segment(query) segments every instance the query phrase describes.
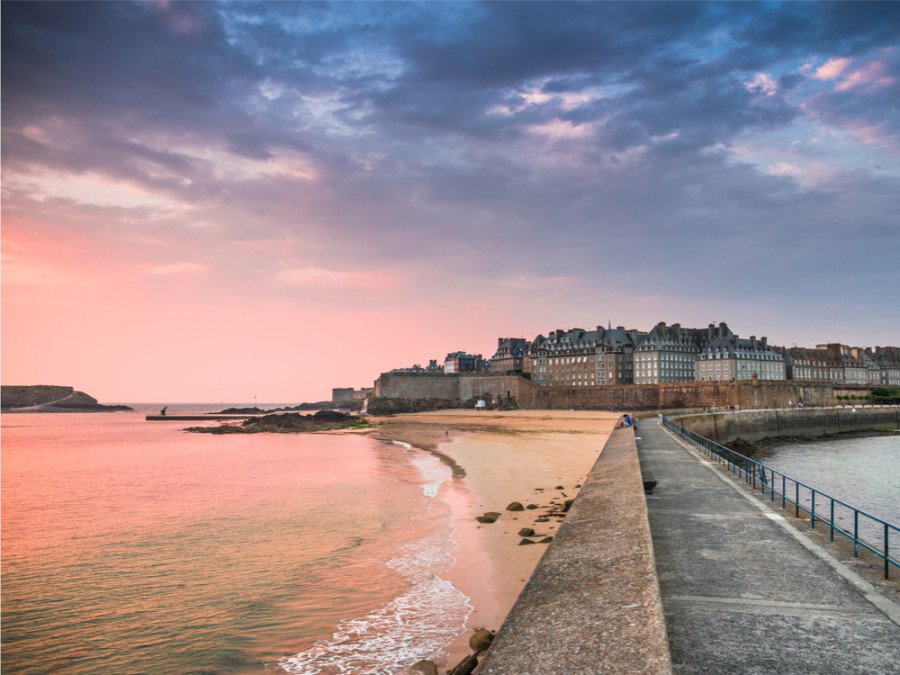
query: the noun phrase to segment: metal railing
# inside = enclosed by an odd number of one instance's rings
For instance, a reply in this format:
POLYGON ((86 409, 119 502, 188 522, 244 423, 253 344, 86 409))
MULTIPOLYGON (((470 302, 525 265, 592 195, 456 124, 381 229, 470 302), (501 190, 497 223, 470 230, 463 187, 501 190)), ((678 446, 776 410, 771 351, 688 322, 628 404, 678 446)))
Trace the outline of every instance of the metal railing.
POLYGON ((768 494, 773 503, 780 498, 782 510, 793 507, 795 516, 799 518, 802 512, 809 516, 811 529, 815 529, 817 521, 830 529, 830 541, 835 541, 835 534, 844 536, 853 543, 855 557, 859 557, 859 549, 863 548, 884 561, 884 579, 890 578, 890 567, 900 568, 900 561, 890 555, 891 536, 900 545, 900 528, 775 470, 759 461, 745 456, 673 422, 668 416, 662 416, 663 425, 698 449, 722 464, 755 490, 759 489, 762 495, 768 494), (841 525, 836 521, 852 519, 852 529, 849 524, 841 525), (882 542, 881 547, 871 542, 879 538, 882 542))

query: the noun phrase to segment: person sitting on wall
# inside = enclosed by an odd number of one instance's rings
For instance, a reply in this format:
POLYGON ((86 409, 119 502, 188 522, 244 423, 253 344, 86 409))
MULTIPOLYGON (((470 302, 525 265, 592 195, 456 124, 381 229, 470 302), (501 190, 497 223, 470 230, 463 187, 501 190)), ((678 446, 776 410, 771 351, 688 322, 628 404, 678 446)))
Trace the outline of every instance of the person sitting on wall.
POLYGON ((617 429, 627 427, 631 427, 633 424, 633 420, 628 414, 624 414, 620 419, 614 428, 617 429))
POLYGON ((161 416, 165 416, 166 415, 167 407, 168 406, 164 407, 163 407, 160 413, 161 416))

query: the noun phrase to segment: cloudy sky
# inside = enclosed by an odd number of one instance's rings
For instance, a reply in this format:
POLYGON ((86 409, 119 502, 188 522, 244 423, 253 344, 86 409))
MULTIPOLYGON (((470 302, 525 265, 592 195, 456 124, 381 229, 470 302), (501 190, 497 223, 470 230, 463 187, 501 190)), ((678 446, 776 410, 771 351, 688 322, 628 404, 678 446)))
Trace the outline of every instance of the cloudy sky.
POLYGON ((491 356, 498 336, 532 337, 559 328, 617 325, 646 330, 660 320, 692 327, 725 320, 740 336, 765 335, 775 344, 900 345, 900 3, 572 3, 10 2, 2 2, 2 377, 4 384, 70 384, 105 401, 298 401, 327 399, 333 386, 369 386, 379 372, 464 350, 491 356))

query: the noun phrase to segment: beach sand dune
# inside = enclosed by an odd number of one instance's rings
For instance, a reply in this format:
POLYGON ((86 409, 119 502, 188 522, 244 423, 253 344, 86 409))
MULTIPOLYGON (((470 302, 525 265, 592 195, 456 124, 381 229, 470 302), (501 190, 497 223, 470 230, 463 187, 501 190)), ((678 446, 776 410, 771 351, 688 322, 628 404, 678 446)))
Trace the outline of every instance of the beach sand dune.
POLYGON ((563 517, 561 513, 565 500, 573 499, 600 453, 620 414, 602 411, 551 411, 547 410, 501 411, 446 410, 376 419, 382 424, 370 433, 376 437, 405 442, 441 457, 453 470, 453 479, 442 488, 441 496, 451 503, 454 513, 455 564, 445 577, 470 599, 473 609, 466 631, 452 646, 445 666, 454 664, 468 653, 468 636, 478 627, 497 631, 546 549, 546 544, 522 545, 521 529, 530 528, 536 533, 526 539, 535 542, 554 535, 563 517), (497 521, 486 525, 477 521, 476 517, 492 511, 502 513, 497 521), (522 511, 508 511, 506 507, 516 501, 528 508, 522 511))

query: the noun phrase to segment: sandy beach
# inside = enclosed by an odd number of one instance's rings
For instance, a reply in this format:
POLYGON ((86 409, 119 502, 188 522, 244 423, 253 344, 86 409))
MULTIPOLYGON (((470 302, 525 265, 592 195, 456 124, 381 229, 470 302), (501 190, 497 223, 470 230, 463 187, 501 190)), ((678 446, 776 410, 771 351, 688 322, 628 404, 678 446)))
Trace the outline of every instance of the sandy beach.
POLYGON ((601 411, 494 411, 450 410, 374 419, 382 424, 370 434, 379 438, 402 441, 440 456, 454 470, 454 478, 442 487, 442 496, 453 505, 456 548, 454 566, 444 576, 471 600, 473 608, 465 632, 452 646, 446 663, 437 663, 443 669, 455 664, 469 652, 468 639, 472 631, 479 628, 498 630, 542 555, 548 544, 521 545, 520 529, 531 528, 536 534, 528 539, 536 542, 554 535, 563 517, 558 514, 566 499, 574 498, 609 436, 620 414, 601 411), (495 523, 481 524, 475 518, 491 511, 503 514, 495 523), (521 511, 507 511, 506 506, 515 501, 532 508, 521 511))

